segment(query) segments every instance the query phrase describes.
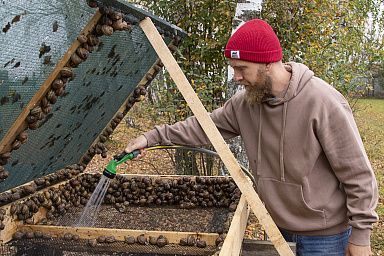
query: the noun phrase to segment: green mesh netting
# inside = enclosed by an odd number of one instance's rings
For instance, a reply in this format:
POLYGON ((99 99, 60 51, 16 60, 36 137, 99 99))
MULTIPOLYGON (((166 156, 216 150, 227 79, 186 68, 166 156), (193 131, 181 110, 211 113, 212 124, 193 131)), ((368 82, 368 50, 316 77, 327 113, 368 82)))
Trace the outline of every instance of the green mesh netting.
MULTIPOLYGON (((34 131, 28 130, 28 142, 19 149, 12 152, 12 159, 4 168, 10 172, 10 176, 0 184, 0 192, 53 172, 68 165, 77 163, 104 128, 157 59, 157 55, 139 26, 135 25, 131 31, 117 31, 111 37, 104 36, 100 37, 102 43, 88 58, 75 69, 75 79, 67 84, 64 97, 59 97, 57 103, 53 105, 53 111, 49 113, 43 126, 34 131)), ((0 141, 39 88, 46 79, 67 50, 96 11, 88 6, 84 0, 5 0, 0 2, 0 66, 0 141), (44 46, 50 50, 42 54, 40 50, 44 46)), ((122 1, 104 1, 110 3, 114 2, 125 7, 125 12, 131 10, 129 4, 122 5, 122 1)), ((161 26, 170 27, 171 31, 176 28, 165 22, 161 26)), ((135 14, 140 13, 139 9, 132 7, 135 14)), ((166 36, 165 41, 170 42, 171 38, 166 36)), ((157 25, 162 22, 156 19, 157 25)))

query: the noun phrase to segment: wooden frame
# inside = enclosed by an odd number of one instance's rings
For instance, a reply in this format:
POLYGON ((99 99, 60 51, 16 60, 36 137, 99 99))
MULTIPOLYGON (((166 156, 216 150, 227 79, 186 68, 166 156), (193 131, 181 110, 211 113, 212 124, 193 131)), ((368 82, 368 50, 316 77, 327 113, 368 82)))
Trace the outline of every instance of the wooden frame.
POLYGON ((244 235, 250 210, 246 201, 245 197, 242 195, 234 215, 229 229, 227 235, 220 252, 219 256, 225 256, 240 255, 241 248, 244 235))
MULTIPOLYGON (((214 246, 219 235, 218 233, 190 232, 160 231, 142 230, 120 229, 99 228, 87 227, 69 227, 46 225, 29 225, 25 224, 21 221, 15 221, 11 218, 10 211, 11 204, 0 207, 6 210, 6 217, 4 221, 5 229, 0 232, 0 240, 2 243, 6 243, 12 240, 12 236, 17 230, 38 231, 52 235, 54 237, 62 237, 67 233, 79 235, 80 238, 85 239, 95 239, 100 236, 114 236, 119 241, 124 241, 124 237, 129 235, 137 237, 139 235, 144 234, 146 237, 163 235, 167 237, 170 243, 178 244, 181 238, 185 238, 191 235, 206 241, 207 245, 214 246)), ((239 230, 240 223, 247 223, 248 214, 247 205, 244 197, 242 196, 233 217, 230 225, 228 234, 232 234, 229 239, 232 241, 237 239, 237 230, 239 230)), ((151 175, 129 174, 124 174, 123 176, 132 178, 137 177, 150 177, 154 179, 175 179, 180 177, 184 177, 187 175, 151 175)), ((46 216, 46 209, 41 207, 38 212, 33 215, 34 222, 37 223, 46 216)), ((64 181, 48 187, 34 193, 40 193, 48 190, 52 188, 56 188, 70 181, 64 181)), ((26 198, 22 198, 12 203, 23 202, 26 198)), ((210 178, 221 177, 223 176, 206 176, 210 178)), ((243 224, 244 228, 240 233, 244 233, 245 227, 243 224)), ((233 244, 230 242, 224 242, 223 246, 228 243, 233 244)), ((78 175, 85 175, 88 173, 82 173, 78 175)), ((193 178, 195 176, 188 176, 193 178)), ((33 196, 34 194, 27 197, 33 196)))

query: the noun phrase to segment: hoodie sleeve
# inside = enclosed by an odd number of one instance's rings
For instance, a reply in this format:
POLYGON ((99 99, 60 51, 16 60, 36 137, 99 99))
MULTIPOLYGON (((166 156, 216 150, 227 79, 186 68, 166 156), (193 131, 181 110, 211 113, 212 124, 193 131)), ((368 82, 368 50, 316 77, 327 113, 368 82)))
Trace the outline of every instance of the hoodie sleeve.
MULTIPOLYGON (((210 144, 210 142, 208 138, 198 122, 196 117, 192 116, 183 121, 178 122, 172 125, 165 125, 155 126, 155 128, 143 134, 148 139, 148 146, 152 146, 157 144, 168 145, 174 144, 190 146, 200 146, 210 144)), ((213 111, 210 116, 223 137, 225 139, 229 139, 239 135, 239 127, 237 122, 232 98, 224 104, 224 106, 213 111)))
POLYGON ((335 174, 341 183, 346 193, 347 198, 346 201, 348 213, 349 223, 352 227, 352 233, 349 241, 354 244, 359 245, 370 245, 370 236, 372 228, 372 224, 379 219, 375 210, 378 200, 378 190, 376 181, 373 170, 367 156, 353 116, 352 111, 345 99, 344 101, 331 104, 324 104, 324 108, 319 124, 318 136, 324 151, 330 163, 335 174))

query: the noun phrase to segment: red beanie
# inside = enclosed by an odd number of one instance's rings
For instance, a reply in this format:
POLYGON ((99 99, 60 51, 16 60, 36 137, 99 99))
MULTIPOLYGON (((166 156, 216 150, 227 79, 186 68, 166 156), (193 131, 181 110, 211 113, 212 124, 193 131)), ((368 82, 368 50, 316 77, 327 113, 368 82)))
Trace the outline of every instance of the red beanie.
POLYGON ((230 38, 225 49, 225 57, 235 59, 259 63, 270 63, 282 60, 282 49, 279 41, 271 26, 264 21, 259 19, 253 19, 243 24, 230 38))

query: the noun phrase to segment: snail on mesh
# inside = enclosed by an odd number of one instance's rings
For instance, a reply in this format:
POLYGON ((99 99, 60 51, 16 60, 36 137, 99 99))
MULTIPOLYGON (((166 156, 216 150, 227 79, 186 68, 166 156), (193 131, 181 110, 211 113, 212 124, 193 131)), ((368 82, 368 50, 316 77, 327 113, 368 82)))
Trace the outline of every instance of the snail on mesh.
POLYGON ((77 67, 82 61, 83 63, 83 59, 78 56, 76 52, 72 54, 70 58, 70 66, 73 67, 77 67))

